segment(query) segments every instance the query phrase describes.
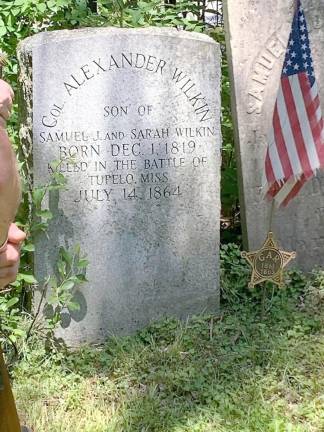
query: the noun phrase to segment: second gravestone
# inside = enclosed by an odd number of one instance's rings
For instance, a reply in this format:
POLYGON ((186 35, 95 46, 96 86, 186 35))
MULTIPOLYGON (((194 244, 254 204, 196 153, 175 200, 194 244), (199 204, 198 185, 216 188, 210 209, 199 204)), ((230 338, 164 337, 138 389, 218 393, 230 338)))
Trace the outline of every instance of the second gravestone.
POLYGON ((46 183, 51 174, 51 162, 60 161, 59 170, 67 177, 68 189, 59 193, 59 197, 49 197, 49 206, 55 216, 49 227, 49 238, 37 241, 35 261, 37 277, 43 279, 54 271, 59 246, 79 244, 90 262, 87 272, 88 283, 75 297, 80 300, 81 310, 71 314, 61 333, 69 344, 100 341, 111 334, 127 334, 162 316, 184 317, 207 310, 214 311, 218 309, 220 180, 220 54, 218 44, 206 36, 166 29, 129 30, 108 28, 43 33, 25 40, 20 47, 21 75, 25 92, 25 106, 33 106, 32 121, 28 117, 22 130, 28 137, 28 124, 33 125, 33 158, 35 186, 46 183))
MULTIPOLYGON (((230 55, 232 75, 233 109, 236 125, 237 150, 240 160, 241 180, 241 206, 242 224, 245 236, 245 247, 254 250, 260 248, 265 239, 269 227, 270 205, 262 198, 262 180, 267 142, 267 137, 271 123, 293 16, 295 2, 291 0, 284 2, 277 0, 266 2, 259 0, 227 0, 226 4, 227 44, 230 55)), ((297 252, 297 265, 305 270, 310 270, 318 265, 324 266, 324 173, 320 172, 312 180, 307 183, 299 194, 287 207, 276 211, 273 223, 273 229, 282 247, 286 250, 293 250, 297 252)), ((315 71, 320 94, 321 106, 324 113, 324 64, 323 60, 324 40, 324 0, 317 1, 303 0, 311 45, 315 71)))

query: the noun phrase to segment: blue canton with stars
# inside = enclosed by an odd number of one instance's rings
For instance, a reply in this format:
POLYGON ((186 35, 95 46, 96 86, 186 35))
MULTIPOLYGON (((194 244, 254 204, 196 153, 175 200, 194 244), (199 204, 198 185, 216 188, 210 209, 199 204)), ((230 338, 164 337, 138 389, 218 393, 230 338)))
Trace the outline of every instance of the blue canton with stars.
POLYGON ((304 12, 300 0, 297 1, 297 8, 294 17, 291 34, 290 35, 287 49, 282 73, 282 77, 290 76, 302 72, 306 72, 309 78, 312 87, 315 81, 315 77, 312 58, 306 21, 304 12))

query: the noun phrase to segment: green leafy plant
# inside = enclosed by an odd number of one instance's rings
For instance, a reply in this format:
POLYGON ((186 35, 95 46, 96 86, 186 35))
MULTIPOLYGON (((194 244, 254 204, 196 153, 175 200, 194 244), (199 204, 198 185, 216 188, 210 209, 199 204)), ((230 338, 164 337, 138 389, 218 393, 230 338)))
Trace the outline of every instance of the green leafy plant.
POLYGON ((221 245, 220 254, 221 287, 222 299, 228 302, 236 302, 241 298, 246 296, 247 292, 248 281, 250 276, 250 269, 246 260, 241 257, 241 251, 239 246, 232 243, 221 245))
POLYGON ((323 307, 324 303, 324 269, 314 269, 309 279, 306 284, 306 290, 304 302, 305 301, 309 307, 310 306, 314 308, 323 307))
POLYGON ((20 299, 18 295, 10 295, 9 293, 0 295, 0 341, 4 340, 8 342, 13 346, 15 351, 17 351, 16 346, 16 341, 20 338, 25 336, 26 334, 25 330, 21 327, 21 320, 19 304, 20 299))
POLYGON ((49 293, 45 305, 46 328, 52 337, 56 328, 61 322, 61 317, 63 312, 68 313, 79 310, 80 306, 78 302, 75 299, 75 292, 83 283, 87 281, 85 273, 88 262, 85 257, 81 256, 80 248, 77 244, 72 250, 67 250, 64 248, 60 248, 57 264, 57 275, 51 275, 47 281, 43 297, 44 298, 47 290, 49 293))
POLYGON ((27 341, 34 332, 44 336, 48 345, 55 339, 54 333, 61 321, 62 312, 69 312, 77 310, 79 306, 74 298, 75 290, 86 281, 85 273, 88 262, 81 254, 80 247, 76 246, 69 250, 60 247, 58 257, 56 274, 50 275, 41 286, 32 273, 32 263, 30 263, 30 253, 34 252, 34 241, 36 236, 45 235, 50 221, 53 216, 50 210, 44 206, 44 200, 49 193, 66 189, 67 179, 58 171, 62 161, 56 161, 51 164, 52 174, 48 183, 33 190, 31 195, 32 199, 32 208, 33 214, 24 225, 24 229, 29 233, 29 238, 22 250, 23 268, 19 273, 15 282, 11 286, 6 295, 0 295, 0 340, 9 348, 13 347, 15 353, 18 354, 18 343, 22 340, 27 341), (26 298, 26 294, 36 290, 40 293, 36 312, 30 312, 26 298), (26 268, 31 269, 26 273, 26 268), (42 314, 44 308, 46 314, 42 314))

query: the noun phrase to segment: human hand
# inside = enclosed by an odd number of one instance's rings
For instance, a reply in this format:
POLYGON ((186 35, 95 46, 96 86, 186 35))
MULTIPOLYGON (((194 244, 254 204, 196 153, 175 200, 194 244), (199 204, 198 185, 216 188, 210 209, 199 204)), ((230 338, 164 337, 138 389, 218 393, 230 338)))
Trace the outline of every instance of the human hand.
POLYGON ((8 235, 8 241, 6 246, 0 254, 0 290, 10 283, 14 282, 17 276, 19 266, 20 258, 20 252, 21 246, 26 237, 26 235, 23 231, 18 228, 16 224, 12 223, 9 228, 8 235))
POLYGON ((0 79, 0 127, 6 127, 6 122, 9 118, 11 111, 14 95, 13 91, 9 84, 5 82, 6 81, 0 79))

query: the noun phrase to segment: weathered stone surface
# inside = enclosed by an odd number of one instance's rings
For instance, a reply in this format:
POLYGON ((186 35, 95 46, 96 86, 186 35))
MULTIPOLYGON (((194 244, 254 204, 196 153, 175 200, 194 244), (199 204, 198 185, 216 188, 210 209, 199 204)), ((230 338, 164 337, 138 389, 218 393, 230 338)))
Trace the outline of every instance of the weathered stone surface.
MULTIPOLYGON (((227 43, 232 65, 233 111, 236 123, 236 142, 240 162, 241 178, 241 196, 243 227, 246 247, 252 250, 261 247, 269 227, 270 205, 262 200, 262 177, 266 147, 266 137, 270 127, 286 48, 291 27, 293 11, 293 1, 283 2, 279 0, 268 2, 260 0, 227 0, 226 10, 227 43)), ((273 227, 279 241, 285 250, 297 250, 297 264, 304 269, 310 270, 316 265, 324 265, 324 174, 320 174, 306 185, 301 193, 287 208, 275 212, 273 227)), ((324 0, 315 3, 310 0, 304 0, 303 3, 307 19, 317 80, 320 90, 322 107, 324 111, 324 62, 323 58, 324 46, 324 0)))
POLYGON ((49 162, 61 160, 60 169, 68 178, 68 190, 50 195, 48 204, 55 216, 49 227, 49 239, 38 239, 35 259, 36 271, 40 279, 53 272, 59 247, 79 243, 90 261, 87 273, 89 281, 76 295, 81 305, 80 312, 72 313, 66 329, 61 333, 69 344, 100 341, 110 334, 127 334, 164 315, 182 317, 208 310, 218 309, 220 174, 220 54, 218 45, 206 36, 167 29, 144 29, 138 30, 107 28, 44 33, 25 40, 19 49, 22 60, 22 76, 28 83, 31 78, 25 66, 32 60, 32 92, 25 91, 26 104, 33 98, 33 156, 35 185, 45 184, 50 175, 49 162))

